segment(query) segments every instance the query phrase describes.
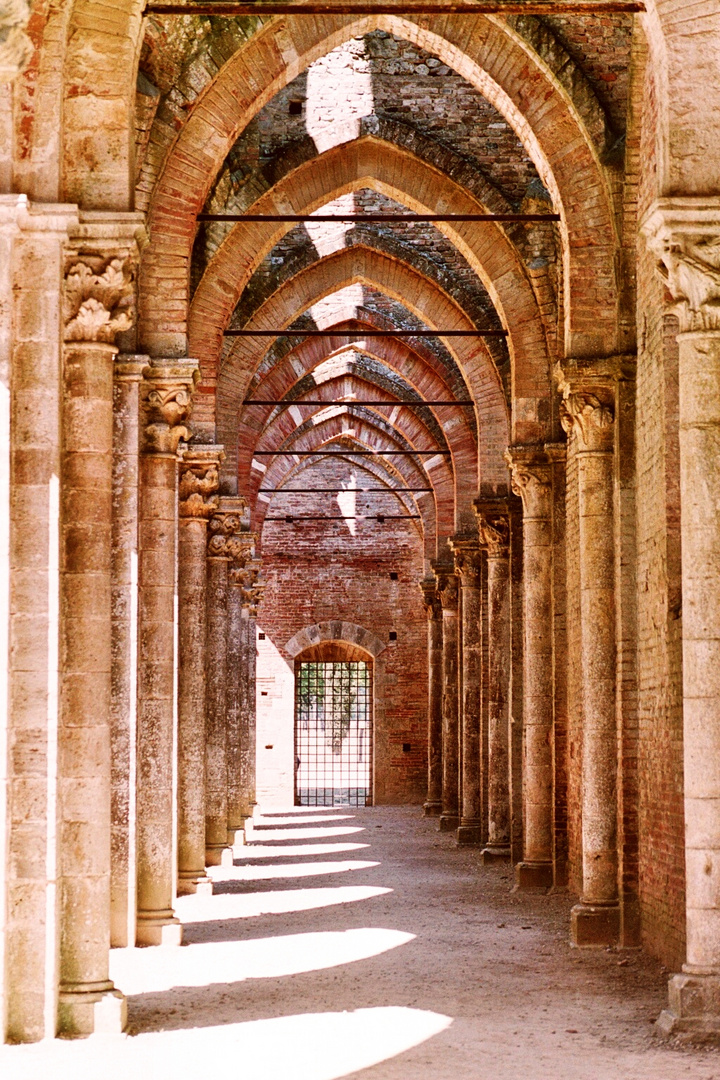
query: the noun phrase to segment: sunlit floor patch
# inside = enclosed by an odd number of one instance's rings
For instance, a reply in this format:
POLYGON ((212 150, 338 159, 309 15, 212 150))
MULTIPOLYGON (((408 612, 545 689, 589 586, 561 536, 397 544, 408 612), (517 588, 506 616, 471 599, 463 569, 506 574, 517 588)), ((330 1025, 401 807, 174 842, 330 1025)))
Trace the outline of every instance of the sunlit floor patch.
POLYGON ((302 816, 298 815, 286 816, 279 815, 279 816, 266 819, 261 817, 256 824, 253 831, 262 830, 277 826, 286 825, 314 824, 318 822, 332 822, 350 820, 356 816, 352 814, 319 814, 316 816, 302 816))
POLYGON ((262 915, 298 912, 365 900, 391 892, 388 888, 369 886, 340 886, 324 888, 242 893, 227 893, 214 896, 210 905, 206 898, 192 896, 178 899, 177 913, 182 923, 189 923, 248 918, 262 915))
POLYGON ((158 992, 177 987, 199 987, 222 983, 235 983, 251 979, 275 978, 334 967, 375 956, 413 940, 415 935, 394 930, 367 927, 335 932, 331 931, 233 941, 214 942, 177 947, 111 950, 111 979, 127 995, 158 992))
POLYGON ((245 1080, 336 1080, 394 1057, 424 1042, 451 1026, 451 1018, 438 1013, 405 1007, 387 1006, 340 1013, 309 1013, 206 1028, 144 1034, 131 1038, 97 1037, 79 1042, 53 1044, 50 1072, 47 1047, 39 1045, 14 1048, 12 1080, 38 1080, 38 1076, 52 1076, 52 1080, 128 1080, 129 1076, 145 1080, 177 1080, 181 1076, 212 1073, 245 1080))
MULTIPOLYGON (((331 855, 359 850, 370 847, 369 843, 339 843, 295 845, 286 848, 277 842, 273 845, 254 845, 244 848, 235 849, 234 860, 237 865, 252 860, 276 858, 296 858, 300 856, 331 855)), ((210 877, 222 876, 224 872, 223 868, 212 867, 207 870, 210 877)))
POLYGON ((259 881, 272 879, 310 877, 370 869, 379 866, 379 862, 355 860, 348 861, 305 863, 280 865, 257 865, 250 864, 225 868, 215 878, 219 886, 224 882, 259 881))
POLYGON ((264 829, 253 832, 252 844, 259 842, 281 842, 298 839, 320 839, 346 835, 365 831, 362 826, 345 826, 334 827, 330 826, 315 828, 300 828, 264 829))

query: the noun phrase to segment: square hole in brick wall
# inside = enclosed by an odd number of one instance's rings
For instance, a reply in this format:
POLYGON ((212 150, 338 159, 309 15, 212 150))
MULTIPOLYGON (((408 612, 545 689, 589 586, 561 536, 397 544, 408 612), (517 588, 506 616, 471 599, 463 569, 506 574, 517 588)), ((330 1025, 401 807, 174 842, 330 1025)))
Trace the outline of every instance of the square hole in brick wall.
POLYGON ((266 636, 264 632, 259 632, 258 635, 258 639, 261 640, 265 640, 266 638, 266 636))
POLYGON ((289 103, 289 115, 293 115, 297 116, 302 114, 302 104, 303 104, 301 100, 291 100, 289 103))
POLYGON ((397 581, 399 577, 398 572, 394 571, 391 571, 389 577, 390 575, 390 580, 397 581))
POLYGON ((412 748, 411 744, 409 743, 403 743, 403 744, 402 748, 404 753, 406 753, 411 752, 412 748))
POLYGON ((390 631, 389 634, 389 640, 392 641, 397 641, 397 632, 395 631, 390 631))

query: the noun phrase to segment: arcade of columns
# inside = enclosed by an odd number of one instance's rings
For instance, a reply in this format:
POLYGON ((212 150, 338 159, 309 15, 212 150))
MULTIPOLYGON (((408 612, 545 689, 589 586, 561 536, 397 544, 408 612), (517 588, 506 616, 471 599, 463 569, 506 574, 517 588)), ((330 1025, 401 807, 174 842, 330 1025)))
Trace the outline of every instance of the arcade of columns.
MULTIPOLYGON (((47 177, 26 182, 26 156, 4 152, 16 119, 3 113, 3 194, 0 195, 0 839, 3 866, 1 958, 4 1037, 11 1041, 119 1030, 125 1022, 122 992, 108 978, 110 946, 180 944, 181 928, 173 909, 176 894, 210 890, 207 868, 230 860, 255 806, 255 622, 262 595, 257 508, 238 491, 232 386, 208 344, 217 327, 205 325, 215 307, 227 326, 239 295, 228 282, 253 244, 273 246, 251 232, 220 247, 215 275, 203 278, 191 308, 186 288, 195 223, 210 184, 192 171, 205 149, 221 159, 233 140, 208 135, 210 108, 224 106, 222 75, 187 119, 148 212, 133 211, 121 107, 103 113, 108 166, 66 94, 62 174, 54 186, 47 177), (174 233, 176 168, 195 153, 174 233)), ((699 50, 720 51, 720 17, 715 10, 678 22, 672 3, 648 2, 642 30, 658 73, 657 176, 632 239, 595 257, 561 166, 565 150, 506 88, 507 111, 524 134, 559 207, 566 308, 563 340, 531 344, 512 326, 512 303, 525 297, 500 228, 492 234, 496 254, 458 232, 472 265, 500 265, 496 277, 484 270, 511 326, 512 400, 496 410, 478 372, 492 357, 459 353, 459 362, 480 418, 480 432, 508 435, 483 484, 481 469, 431 485, 439 508, 453 484, 452 528, 424 520, 428 574, 421 582, 428 617, 428 813, 489 862, 513 860, 517 889, 582 888, 570 914, 570 939, 579 948, 644 941, 637 892, 638 827, 628 672, 633 668, 640 593, 653 587, 636 575, 636 508, 645 495, 635 474, 636 398, 647 374, 652 319, 678 344, 685 962, 671 980, 665 1032, 716 1036, 720 1030, 720 196, 716 178, 720 109, 711 88, 698 94, 699 50), (646 259, 648 299, 639 296, 638 319, 602 276, 646 259), (579 723, 580 786, 568 797, 568 714, 579 723), (574 815, 581 864, 569 881, 568 816, 574 815), (546 394, 532 364, 549 361, 546 394), (502 282, 516 274, 518 293, 502 282)), ((261 45, 244 75, 253 86, 252 100, 296 74, 349 31, 341 19, 336 34, 290 21, 257 29, 261 45)), ((2 80, 18 80, 27 69, 34 45, 22 3, 12 5, 0 54, 2 80)), ((122 78, 135 89, 142 11, 131 4, 80 80, 98 78, 120 35, 132 57, 122 78)), ((410 177, 388 182, 396 160, 377 137, 377 179, 417 211, 438 208, 410 177)), ((568 147, 580 113, 547 64, 533 58, 547 101, 566 112, 568 147)), ((316 189, 297 164, 297 182, 308 186, 297 196, 301 211, 337 197, 358 176, 325 177, 316 189)), ((448 299, 416 286, 432 311, 466 326, 448 299)), ((413 21, 364 23, 438 44, 413 21)), ((599 176, 597 204, 617 196, 597 153, 586 155, 599 176)), ((525 61, 533 49, 501 21, 491 25, 525 61)), ((378 284, 381 258, 360 253, 364 275, 378 284)), ((91 37, 88 5, 77 1, 72 23, 91 37)), ((258 367, 263 356, 222 354, 231 363, 258 367)), ((457 63, 471 71, 467 53, 453 42, 457 63)), ((461 199, 449 186, 437 203, 461 199)))

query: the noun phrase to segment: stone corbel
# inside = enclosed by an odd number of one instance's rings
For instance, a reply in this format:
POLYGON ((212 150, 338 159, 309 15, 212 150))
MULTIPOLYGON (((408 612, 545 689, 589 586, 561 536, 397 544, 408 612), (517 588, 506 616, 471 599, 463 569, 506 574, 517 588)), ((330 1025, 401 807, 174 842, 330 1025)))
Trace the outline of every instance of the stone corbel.
POLYGON ((192 414, 192 391, 199 378, 198 362, 188 357, 168 360, 152 360, 144 372, 143 385, 143 402, 145 413, 144 452, 162 454, 176 454, 180 441, 190 439, 191 433, 186 424, 192 414))
POLYGON ((489 558, 506 558, 509 550, 510 524, 508 511, 494 508, 481 508, 476 501, 476 511, 480 541, 486 547, 489 558))
POLYGON ((551 517, 552 501, 552 466, 550 460, 542 447, 531 447, 515 446, 508 449, 504 456, 510 470, 512 491, 522 499, 525 519, 545 519, 551 517))
POLYGON ((483 550, 477 537, 456 537, 450 539, 450 546, 453 552, 454 558, 455 573, 459 578, 463 588, 480 588, 483 550))
POLYGON ((429 619, 436 619, 440 618, 442 613, 442 607, 438 591, 437 580, 433 577, 424 579, 419 584, 423 597, 423 602, 429 619))
POLYGON ((458 580, 453 565, 449 565, 434 563, 432 568, 436 576, 437 584, 437 591, 443 611, 457 612, 458 604, 458 580))
POLYGON ((70 342, 114 344, 117 333, 130 330, 134 324, 137 265, 140 251, 146 240, 143 215, 135 213, 117 214, 98 212, 81 212, 79 221, 72 229, 66 249, 64 303, 64 340, 70 342))
POLYGON ((645 215, 639 228, 657 261, 657 267, 674 301, 672 311, 679 317, 681 333, 720 331, 720 196, 663 198, 656 201, 645 215))
POLYGON ((179 480, 179 513, 181 517, 208 519, 219 510, 219 466, 225 458, 224 450, 221 446, 200 445, 186 447, 182 453, 179 480))

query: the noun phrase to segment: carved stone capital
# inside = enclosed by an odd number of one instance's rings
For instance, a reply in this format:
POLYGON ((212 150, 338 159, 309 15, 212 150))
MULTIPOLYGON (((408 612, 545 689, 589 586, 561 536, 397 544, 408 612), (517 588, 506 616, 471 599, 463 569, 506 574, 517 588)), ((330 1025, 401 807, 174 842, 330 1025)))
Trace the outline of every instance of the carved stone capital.
POLYGON ((512 491, 522 499, 525 518, 549 519, 551 515, 552 499, 552 466, 547 456, 541 448, 516 446, 508 449, 504 455, 510 469, 512 491))
POLYGON ((663 198, 656 201, 646 214, 641 224, 641 230, 650 249, 656 257, 658 270, 674 300, 673 310, 679 318, 681 332, 720 331, 720 196, 663 198))
POLYGON ((481 576, 483 549, 477 537, 455 537, 450 540, 450 544, 454 557, 455 573, 459 578, 463 588, 479 588, 481 583, 481 576))
POLYGON ((192 434, 186 424, 192 414, 192 391, 199 377, 199 369, 195 360, 186 357, 170 360, 153 360, 144 373, 142 388, 142 398, 145 416, 144 437, 144 452, 163 454, 176 454, 180 439, 189 440, 192 434))
POLYGON ((423 595, 423 601, 429 620, 437 620, 441 618, 442 614, 442 606, 439 595, 436 578, 432 577, 421 580, 419 585, 423 595))
POLYGON ((510 531, 509 514, 505 512, 477 510, 478 529, 481 541, 486 547, 489 558, 506 558, 508 553, 510 531))
POLYGON ((123 353, 117 355, 114 364, 114 381, 120 383, 126 382, 130 383, 134 382, 139 383, 142 379, 146 370, 149 366, 150 360, 149 356, 142 354, 129 354, 123 353))
POLYGON ((135 284, 139 251, 145 239, 143 214, 112 214, 100 212, 81 212, 79 222, 73 227, 66 250, 64 301, 65 342, 114 344, 117 333, 129 330, 133 326, 135 309, 135 284))
MULTIPOLYGON (((208 535, 208 557, 225 559, 229 561, 240 559, 245 547, 242 537, 243 525, 241 516, 235 512, 221 511, 215 513, 210 517, 208 535)), ((244 535, 252 544, 254 537, 245 531, 244 535)))
POLYGON ((248 609, 249 618, 256 618, 258 607, 262 599, 265 587, 265 583, 261 579, 261 560, 253 556, 243 565, 234 566, 230 571, 230 581, 232 585, 240 590, 242 606, 248 609))
POLYGON ((441 604, 443 612, 457 613, 458 603, 458 581, 453 565, 448 565, 433 563, 432 567, 436 577, 437 585, 437 591, 441 604))
POLYGON ((219 466, 225 457, 222 446, 188 446, 182 452, 179 479, 179 513, 181 517, 191 518, 208 519, 219 509, 219 466))
POLYGON ((30 4, 25 0, 3 0, 0 10, 0 84, 10 83, 27 68, 33 53, 33 43, 25 32, 30 16, 30 4))
POLYGON ((611 450, 613 445, 614 423, 614 409, 612 405, 604 403, 592 393, 568 393, 563 399, 560 408, 560 419, 563 429, 569 437, 576 437, 581 450, 611 450))

